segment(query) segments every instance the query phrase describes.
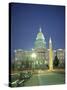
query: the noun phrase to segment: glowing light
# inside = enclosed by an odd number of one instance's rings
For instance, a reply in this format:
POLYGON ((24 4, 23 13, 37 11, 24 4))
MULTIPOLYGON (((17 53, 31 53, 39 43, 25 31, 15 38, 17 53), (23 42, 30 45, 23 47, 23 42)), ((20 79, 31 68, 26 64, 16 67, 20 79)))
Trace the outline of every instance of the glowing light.
POLYGON ((34 51, 33 47, 32 50, 33 51, 34 51))
POLYGON ((31 57, 34 58, 36 58, 36 54, 34 53, 32 53, 31 57))
POLYGON ((13 51, 16 53, 16 50, 13 51))
POLYGON ((41 26, 40 28, 40 33, 41 31, 41 26))
POLYGON ((49 44, 49 70, 52 71, 53 69, 53 56, 52 43, 51 39, 50 37, 49 44))

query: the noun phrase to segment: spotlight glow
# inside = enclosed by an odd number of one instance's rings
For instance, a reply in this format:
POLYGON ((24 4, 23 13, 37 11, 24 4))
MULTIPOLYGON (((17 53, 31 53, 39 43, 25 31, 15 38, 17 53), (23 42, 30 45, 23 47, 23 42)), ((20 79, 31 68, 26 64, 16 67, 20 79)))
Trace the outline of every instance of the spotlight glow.
POLYGON ((36 54, 34 53, 32 53, 31 57, 34 58, 36 58, 36 54))

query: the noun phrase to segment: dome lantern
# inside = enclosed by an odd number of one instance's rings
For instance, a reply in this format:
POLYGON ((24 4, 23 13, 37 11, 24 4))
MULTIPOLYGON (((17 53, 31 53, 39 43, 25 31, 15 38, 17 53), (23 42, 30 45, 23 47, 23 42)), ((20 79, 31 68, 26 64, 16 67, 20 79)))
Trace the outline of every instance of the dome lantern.
POLYGON ((40 39, 44 40, 45 39, 43 34, 42 31, 41 27, 40 26, 39 33, 37 35, 36 40, 40 39))
POLYGON ((42 31, 41 27, 40 26, 39 31, 36 38, 35 44, 35 48, 46 48, 46 42, 43 34, 42 31))

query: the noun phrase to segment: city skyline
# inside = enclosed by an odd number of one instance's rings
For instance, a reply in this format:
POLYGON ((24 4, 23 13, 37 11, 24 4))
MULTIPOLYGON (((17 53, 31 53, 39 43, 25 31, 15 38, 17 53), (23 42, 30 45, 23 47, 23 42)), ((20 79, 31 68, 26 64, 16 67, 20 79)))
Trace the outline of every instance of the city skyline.
POLYGON ((22 3, 20 4, 16 3, 14 4, 15 3, 11 4, 11 48, 12 52, 16 49, 31 50, 33 47, 34 49, 34 43, 36 39, 37 33, 39 32, 39 28, 41 27, 46 41, 46 45, 48 49, 48 44, 50 36, 52 38, 53 48, 54 49, 58 49, 60 48, 65 49, 65 8, 62 6, 58 7, 60 6, 47 5, 43 5, 27 4, 22 4, 22 3))

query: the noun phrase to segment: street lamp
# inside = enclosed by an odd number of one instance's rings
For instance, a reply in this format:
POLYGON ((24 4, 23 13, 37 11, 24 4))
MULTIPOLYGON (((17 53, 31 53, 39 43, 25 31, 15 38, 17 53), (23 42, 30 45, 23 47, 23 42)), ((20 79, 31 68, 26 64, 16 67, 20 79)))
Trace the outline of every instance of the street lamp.
POLYGON ((34 53, 32 53, 31 57, 35 59, 36 59, 36 54, 34 53))
POLYGON ((36 58, 36 54, 33 52, 31 55, 31 56, 33 60, 33 68, 35 68, 35 61, 34 61, 36 58))

